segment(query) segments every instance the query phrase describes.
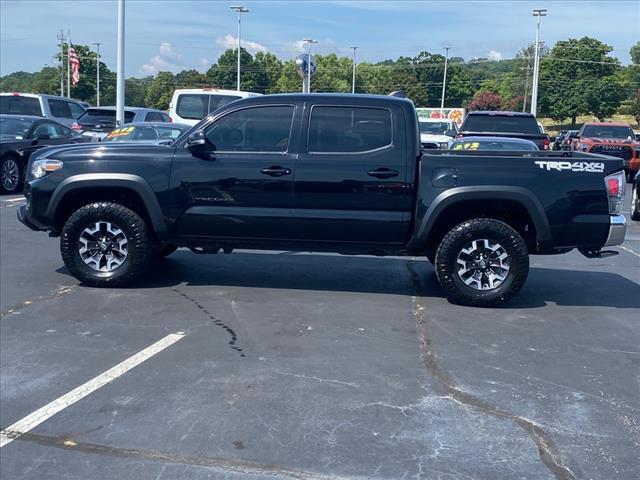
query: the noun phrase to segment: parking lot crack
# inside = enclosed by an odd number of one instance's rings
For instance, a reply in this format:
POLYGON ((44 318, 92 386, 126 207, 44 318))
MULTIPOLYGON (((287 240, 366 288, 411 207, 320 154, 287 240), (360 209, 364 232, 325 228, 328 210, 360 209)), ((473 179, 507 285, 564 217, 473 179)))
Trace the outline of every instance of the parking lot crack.
POLYGON ((102 455, 121 458, 130 458, 140 460, 156 461, 166 463, 218 469, 245 475, 276 475, 287 478, 299 480, 345 480, 344 478, 333 475, 328 475, 275 465, 242 460, 190 455, 186 454, 114 447, 105 445, 72 441, 68 438, 42 435, 28 432, 20 435, 18 431, 15 435, 17 441, 28 441, 44 446, 85 453, 102 455))
POLYGON ((406 263, 417 293, 413 298, 413 314, 416 320, 424 366, 442 392, 453 400, 463 405, 493 416, 510 420, 514 422, 524 430, 536 445, 541 459, 544 464, 558 480, 575 480, 576 478, 572 471, 562 463, 562 458, 550 435, 538 424, 531 420, 504 410, 461 389, 455 382, 447 371, 442 368, 434 351, 433 342, 430 333, 429 323, 425 314, 425 307, 421 303, 419 294, 422 290, 421 276, 416 270, 416 263, 412 261, 406 263))
POLYGON ((175 288, 173 291, 191 303, 207 317, 214 324, 222 328, 230 337, 228 344, 231 349, 239 353, 241 357, 245 357, 243 349, 237 346, 237 340, 238 340, 236 332, 230 327, 220 320, 199 302, 195 299, 183 292, 175 288))
POLYGON ((68 294, 73 292, 79 285, 73 285, 71 286, 60 286, 50 294, 37 297, 33 299, 26 300, 20 303, 13 305, 4 311, 0 312, 0 319, 8 315, 13 314, 20 311, 24 308, 28 307, 36 303, 60 298, 68 294))

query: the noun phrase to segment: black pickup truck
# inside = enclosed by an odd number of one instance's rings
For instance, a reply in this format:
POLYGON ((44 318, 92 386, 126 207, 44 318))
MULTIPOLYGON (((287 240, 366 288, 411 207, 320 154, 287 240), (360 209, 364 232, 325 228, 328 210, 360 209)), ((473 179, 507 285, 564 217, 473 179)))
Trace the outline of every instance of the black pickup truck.
POLYGON ((422 154, 416 113, 411 101, 394 97, 328 94, 263 96, 236 101, 215 112, 168 146, 116 143, 48 148, 37 153, 30 161, 25 189, 27 204, 19 208, 18 217, 28 227, 61 237, 60 248, 66 267, 86 285, 119 286, 136 278, 152 258, 166 256, 178 247, 187 247, 198 253, 231 252, 233 248, 339 252, 345 254, 426 256, 434 264, 438 279, 450 301, 468 305, 495 306, 516 294, 527 278, 530 254, 557 254, 578 248, 588 257, 604 256, 603 247, 621 244, 627 227, 620 209, 625 187, 621 160, 582 152, 512 152, 438 151, 422 154))

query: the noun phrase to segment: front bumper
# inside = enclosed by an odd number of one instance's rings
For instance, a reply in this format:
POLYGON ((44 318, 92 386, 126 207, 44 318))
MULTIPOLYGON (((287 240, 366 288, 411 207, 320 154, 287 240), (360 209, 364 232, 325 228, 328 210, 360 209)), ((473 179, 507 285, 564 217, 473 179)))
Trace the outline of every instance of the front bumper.
POLYGON ((41 229, 39 228, 30 221, 27 216, 28 212, 26 205, 20 205, 17 210, 17 217, 20 222, 32 230, 37 231, 41 231, 41 229))
POLYGON ((604 247, 614 246, 622 244, 624 242, 626 233, 626 217, 621 214, 617 215, 610 215, 609 233, 606 242, 603 246, 604 247))

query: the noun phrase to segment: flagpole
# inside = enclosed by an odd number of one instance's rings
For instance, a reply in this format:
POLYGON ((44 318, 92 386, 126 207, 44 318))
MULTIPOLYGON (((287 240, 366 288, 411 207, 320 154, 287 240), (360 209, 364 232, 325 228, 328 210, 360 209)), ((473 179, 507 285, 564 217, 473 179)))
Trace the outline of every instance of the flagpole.
POLYGON ((71 68, 70 61, 70 53, 71 45, 70 34, 70 30, 68 30, 68 34, 67 39, 68 40, 67 47, 67 98, 71 98, 70 89, 71 68))

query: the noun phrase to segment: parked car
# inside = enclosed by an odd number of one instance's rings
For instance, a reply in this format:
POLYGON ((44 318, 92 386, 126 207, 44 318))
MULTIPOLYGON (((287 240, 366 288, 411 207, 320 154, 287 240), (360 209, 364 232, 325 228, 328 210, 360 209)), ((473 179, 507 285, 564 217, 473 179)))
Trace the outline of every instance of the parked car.
POLYGON ((577 137, 574 141, 574 148, 579 151, 603 154, 620 158, 624 160, 624 168, 626 173, 627 181, 631 183, 636 173, 640 168, 640 142, 635 138, 635 134, 629 125, 624 123, 604 122, 590 122, 584 124, 580 130, 577 137))
POLYGON ((640 171, 637 172, 633 180, 632 189, 631 214, 631 218, 636 221, 640 221, 640 171))
POLYGON ((535 143, 529 140, 505 137, 496 137, 470 136, 458 139, 454 141, 450 148, 454 150, 477 150, 500 151, 540 151, 535 143))
POLYGON ((199 89, 179 89, 175 90, 170 104, 169 114, 173 121, 193 126, 210 113, 234 101, 244 98, 248 98, 262 95, 258 93, 210 88, 203 88, 199 89))
POLYGON ((589 258, 612 255, 601 249, 624 242, 627 221, 621 212, 624 181, 620 159, 575 152, 487 152, 421 149, 416 113, 412 101, 389 96, 325 94, 286 94, 243 99, 223 107, 170 145, 111 143, 48 149, 31 158, 25 195, 28 203, 18 208, 18 218, 29 228, 60 236, 61 255, 69 271, 84 284, 107 288, 136 280, 152 257, 169 254, 177 247, 187 247, 199 253, 229 252, 236 247, 363 254, 425 256, 434 262, 437 277, 450 301, 468 305, 494 306, 514 296, 526 281, 530 254, 558 254, 577 248, 589 258))
POLYGON ((171 123, 138 122, 125 125, 124 127, 117 128, 108 133, 102 140, 102 142, 135 142, 170 143, 192 127, 188 125, 171 123))
POLYGON ((0 114, 10 114, 34 116, 38 116, 51 119, 70 127, 86 110, 82 102, 63 97, 50 95, 21 93, 0 93, 0 114))
POLYGON ((469 113, 460 129, 459 136, 494 136, 520 138, 532 141, 537 145, 540 150, 548 150, 550 146, 550 140, 548 135, 542 132, 534 115, 530 113, 498 111, 474 111, 469 113))
POLYGON ((30 156, 35 151, 46 146, 86 142, 85 138, 63 125, 51 120, 36 116, 6 115, 0 115, 0 190, 4 193, 14 193, 19 190, 24 179, 25 169, 30 156))
POLYGON ((421 144, 423 149, 445 149, 449 148, 458 131, 455 121, 446 119, 424 118, 419 118, 420 138, 421 144))
POLYGON ((553 141, 551 145, 552 146, 551 150, 557 151, 562 149, 561 148, 562 144, 567 135, 568 131, 566 130, 561 130, 558 134, 553 141))
MULTIPOLYGON (((73 129, 97 141, 103 138, 116 127, 116 107, 112 106, 94 107, 88 109, 72 126, 73 129)), ((124 124, 139 122, 171 122, 169 115, 160 110, 136 107, 124 107, 124 124)))

